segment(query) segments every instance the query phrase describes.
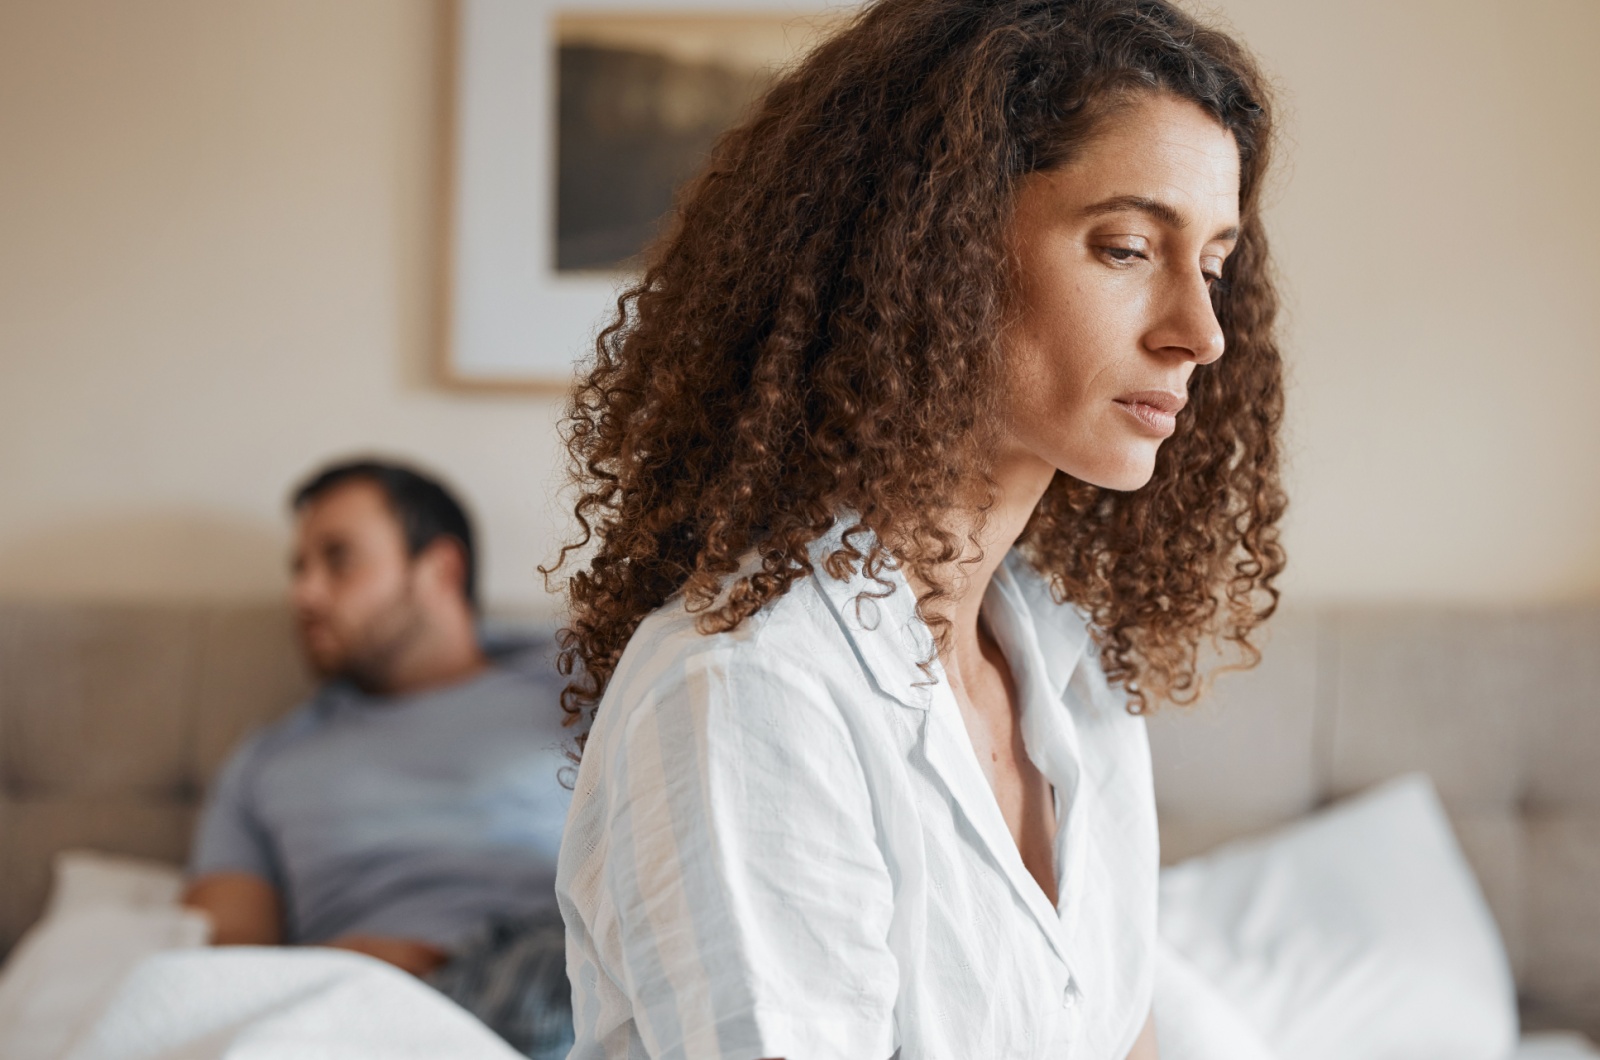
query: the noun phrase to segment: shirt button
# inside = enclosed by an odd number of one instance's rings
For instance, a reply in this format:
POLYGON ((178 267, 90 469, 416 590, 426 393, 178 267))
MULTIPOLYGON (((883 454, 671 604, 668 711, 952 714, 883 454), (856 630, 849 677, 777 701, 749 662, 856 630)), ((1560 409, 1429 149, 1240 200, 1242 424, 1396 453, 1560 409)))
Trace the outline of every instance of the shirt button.
POLYGON ((1077 1004, 1080 994, 1075 981, 1069 981, 1063 992, 1063 998, 1062 1005, 1063 1009, 1072 1009, 1077 1004))

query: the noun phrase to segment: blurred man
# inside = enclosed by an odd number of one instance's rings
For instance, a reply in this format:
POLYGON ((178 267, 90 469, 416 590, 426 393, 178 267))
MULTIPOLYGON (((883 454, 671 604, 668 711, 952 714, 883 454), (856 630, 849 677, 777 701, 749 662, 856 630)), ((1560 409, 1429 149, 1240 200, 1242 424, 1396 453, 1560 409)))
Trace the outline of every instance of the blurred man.
POLYGON ((557 680, 545 650, 491 660, 477 637, 474 538, 464 510, 443 486, 409 468, 374 461, 328 467, 296 491, 292 602, 305 655, 325 684, 310 701, 236 750, 211 792, 196 835, 185 902, 209 915, 215 944, 316 944, 365 952, 431 981, 531 1056, 563 1055, 571 1037, 561 924, 552 886, 568 795, 557 776, 566 763, 557 680))

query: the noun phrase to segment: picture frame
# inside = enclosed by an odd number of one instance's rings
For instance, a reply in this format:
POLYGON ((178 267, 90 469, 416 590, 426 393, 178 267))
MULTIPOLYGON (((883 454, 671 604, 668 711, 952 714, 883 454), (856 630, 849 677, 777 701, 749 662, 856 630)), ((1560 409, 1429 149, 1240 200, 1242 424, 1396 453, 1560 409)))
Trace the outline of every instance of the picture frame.
POLYGON ((659 0, 455 0, 451 12, 453 57, 444 271, 444 321, 437 367, 438 383, 457 389, 559 394, 571 390, 577 365, 592 355, 595 336, 616 308, 617 297, 633 276, 627 266, 557 268, 559 92, 557 49, 563 16, 591 26, 608 18, 649 22, 653 28, 673 19, 702 22, 768 20, 793 29, 797 53, 851 13, 854 3, 799 3, 794 0, 698 0, 691 9, 659 0))

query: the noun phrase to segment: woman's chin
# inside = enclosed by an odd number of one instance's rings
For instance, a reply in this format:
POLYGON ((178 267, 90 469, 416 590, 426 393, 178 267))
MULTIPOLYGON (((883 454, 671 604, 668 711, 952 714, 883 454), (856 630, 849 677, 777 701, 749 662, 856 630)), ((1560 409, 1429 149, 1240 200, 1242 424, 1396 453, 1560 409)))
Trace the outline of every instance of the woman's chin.
POLYGON ((1127 453, 1120 459, 1095 461, 1092 465, 1076 470, 1069 468, 1061 469, 1068 475, 1103 489, 1119 492, 1133 492, 1147 485, 1153 476, 1155 463, 1155 447, 1151 446, 1149 452, 1127 453))

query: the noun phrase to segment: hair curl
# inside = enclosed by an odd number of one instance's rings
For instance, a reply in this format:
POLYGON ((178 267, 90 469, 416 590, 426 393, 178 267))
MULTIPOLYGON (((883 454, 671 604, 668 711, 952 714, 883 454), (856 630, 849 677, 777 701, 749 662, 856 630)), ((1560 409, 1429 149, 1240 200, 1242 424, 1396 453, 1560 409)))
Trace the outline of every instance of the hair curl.
POLYGON ((672 229, 650 250, 642 279, 624 291, 571 400, 563 428, 576 482, 579 535, 543 573, 554 574, 575 550, 588 559, 567 581, 571 624, 563 631, 564 709, 591 719, 628 640, 643 617, 681 591, 704 632, 731 630, 812 570, 807 548, 847 509, 872 536, 823 560, 832 576, 902 564, 933 589, 918 602, 924 616, 947 588, 935 572, 965 552, 946 520, 988 475, 1004 370, 999 342, 1011 301, 1005 230, 1019 178, 1069 161, 1106 116, 1140 92, 1164 92, 1197 103, 1234 135, 1241 156, 1240 235, 1213 299, 1228 354, 1196 369, 1176 433, 1160 449, 1152 482, 1135 492, 1112 492, 1057 473, 1018 545, 1057 593, 1089 614, 1108 677, 1128 689, 1130 711, 1199 695, 1198 649, 1207 636, 1234 643, 1248 666, 1260 657, 1248 636, 1275 609, 1284 557, 1276 527, 1284 509, 1276 441, 1283 410, 1281 363, 1272 332, 1277 303, 1259 207, 1272 123, 1263 77, 1242 47, 1161 0, 877 0, 776 83, 746 121, 720 139, 702 173, 680 196, 672 229), (730 580, 751 549, 761 556, 758 570, 730 580))

